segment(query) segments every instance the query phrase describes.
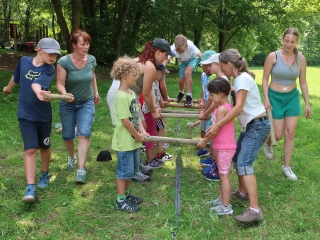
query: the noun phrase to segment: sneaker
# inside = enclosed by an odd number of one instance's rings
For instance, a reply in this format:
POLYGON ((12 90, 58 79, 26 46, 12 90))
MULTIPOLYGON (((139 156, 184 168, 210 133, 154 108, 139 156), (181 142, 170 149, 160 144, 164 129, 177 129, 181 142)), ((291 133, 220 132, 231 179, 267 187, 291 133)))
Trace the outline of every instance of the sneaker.
POLYGON ((273 153, 272 146, 270 146, 265 143, 264 146, 264 153, 267 159, 271 160, 272 158, 273 160, 273 153))
POLYGON ((203 174, 208 173, 209 173, 214 170, 216 170, 217 172, 218 169, 216 165, 216 163, 214 163, 209 166, 202 169, 203 174))
POLYGON ((34 203, 36 200, 36 189, 35 185, 28 185, 26 191, 25 195, 24 196, 21 200, 22 202, 27 203, 34 203))
POLYGON ((72 157, 68 156, 68 159, 67 170, 72 170, 76 168, 77 158, 76 156, 72 157))
POLYGON ((202 157, 209 156, 210 154, 209 150, 208 149, 204 150, 205 149, 200 148, 196 154, 197 156, 201 158, 202 157))
POLYGON ((143 201, 144 200, 140 197, 135 196, 128 194, 127 193, 126 199, 132 203, 135 204, 141 204, 143 201))
POLYGON ((211 156, 203 160, 201 160, 199 161, 201 165, 207 167, 213 164, 213 161, 211 156))
POLYGON ((293 173, 290 166, 282 166, 282 170, 287 177, 289 179, 293 180, 297 180, 297 176, 293 173))
POLYGON ((216 211, 215 212, 219 215, 229 215, 233 214, 233 211, 232 206, 230 203, 228 206, 224 206, 221 202, 221 204, 215 207, 210 208, 210 212, 216 211))
POLYGON ((231 196, 232 196, 238 199, 245 201, 249 200, 249 198, 248 193, 244 194, 243 194, 238 190, 234 191, 231 192, 231 196))
POLYGON ((146 165, 152 167, 153 169, 157 169, 162 168, 163 164, 164 163, 155 159, 157 158, 152 159, 150 162, 146 162, 146 165))
POLYGON ((116 209, 122 211, 133 212, 137 212, 139 209, 139 207, 135 205, 135 204, 131 202, 127 199, 123 200, 125 201, 119 202, 120 201, 116 200, 116 209))
POLYGON ((206 204, 211 206, 212 207, 216 207, 220 205, 221 204, 222 204, 220 197, 217 198, 211 201, 206 202, 206 204))
POLYGON ((169 154, 167 154, 164 152, 162 152, 161 155, 157 155, 157 161, 161 162, 165 162, 173 159, 173 156, 169 154))
POLYGON ((190 135, 191 134, 194 127, 193 123, 192 122, 188 122, 187 124, 187 128, 190 135))
POLYGON ((138 182, 143 182, 150 181, 150 177, 146 175, 145 176, 142 172, 138 171, 139 172, 134 173, 132 180, 138 182))
POLYGON ((210 173, 205 173, 204 176, 207 180, 214 181, 220 181, 220 178, 218 172, 214 170, 215 171, 208 172, 210 173))
POLYGON ((142 154, 146 153, 146 148, 142 147, 140 149, 140 153, 142 153, 142 154))
POLYGON ((84 168, 77 170, 75 182, 80 183, 85 183, 86 179, 86 172, 84 168))
POLYGON ((183 98, 184 97, 184 93, 179 92, 178 96, 176 98, 176 102, 179 103, 180 103, 180 102, 183 98))
POLYGON ((235 217, 236 220, 247 223, 257 221, 259 221, 263 219, 263 215, 261 210, 257 213, 251 209, 249 208, 247 208, 242 214, 235 217))
POLYGON ((169 147, 169 143, 163 143, 163 148, 168 148, 169 147))
POLYGON ((152 174, 153 170, 153 168, 149 166, 145 165, 144 166, 141 162, 139 168, 139 169, 144 175, 148 175, 152 174))
POLYGON ((184 106, 192 106, 192 97, 189 95, 188 94, 184 103, 184 106))
POLYGON ((40 180, 38 184, 38 187, 42 188, 47 187, 48 187, 50 181, 50 177, 51 177, 49 173, 47 172, 42 172, 40 176, 40 180))

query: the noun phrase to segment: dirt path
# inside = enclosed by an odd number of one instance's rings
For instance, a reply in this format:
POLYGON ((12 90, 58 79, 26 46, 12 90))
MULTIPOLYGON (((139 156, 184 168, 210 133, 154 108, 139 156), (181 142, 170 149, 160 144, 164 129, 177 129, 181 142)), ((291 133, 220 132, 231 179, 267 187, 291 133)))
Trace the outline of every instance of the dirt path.
POLYGON ((24 55, 20 53, 16 53, 8 51, 8 53, 0 53, 0 70, 7 71, 13 73, 14 70, 18 62, 23 55, 24 57, 24 55))

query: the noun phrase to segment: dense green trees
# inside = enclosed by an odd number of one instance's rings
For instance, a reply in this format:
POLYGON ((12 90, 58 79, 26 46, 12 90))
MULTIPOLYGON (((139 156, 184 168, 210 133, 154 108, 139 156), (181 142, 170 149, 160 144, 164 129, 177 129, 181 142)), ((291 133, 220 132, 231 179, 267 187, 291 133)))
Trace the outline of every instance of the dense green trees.
MULTIPOLYGON (((49 36, 57 38, 61 42, 66 44, 68 51, 72 51, 68 45, 70 34, 74 29, 81 28, 87 31, 93 39, 90 50, 97 58, 100 63, 111 64, 115 58, 126 53, 131 56, 136 55, 146 41, 159 37, 165 38, 172 43, 174 36, 180 33, 184 34, 196 44, 203 51, 209 49, 220 51, 226 48, 233 47, 238 48, 241 53, 255 64, 262 64, 267 53, 280 47, 281 43, 282 32, 288 27, 297 27, 301 33, 300 49, 306 56, 309 62, 313 64, 319 64, 320 55, 319 51, 320 45, 319 35, 320 21, 317 17, 320 9, 318 0, 120 0, 27 0, 23 2, 19 0, 1 0, 2 6, 1 18, 10 18, 19 23, 19 32, 22 40, 35 40, 37 30, 44 25, 49 26, 49 36)), ((6 29, 2 20, 2 29, 6 29)), ((9 39, 5 35, 3 39, 9 39)))

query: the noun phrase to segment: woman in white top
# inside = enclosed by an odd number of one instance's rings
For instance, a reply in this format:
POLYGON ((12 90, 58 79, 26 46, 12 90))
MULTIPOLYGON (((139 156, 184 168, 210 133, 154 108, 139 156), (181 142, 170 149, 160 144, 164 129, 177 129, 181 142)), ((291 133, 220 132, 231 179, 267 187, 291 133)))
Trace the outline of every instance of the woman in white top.
POLYGON ((248 72, 247 64, 246 60, 242 57, 236 49, 229 49, 222 52, 219 57, 220 64, 222 72, 229 78, 234 77, 234 90, 236 94, 236 104, 228 114, 221 120, 210 127, 207 136, 211 138, 215 136, 219 133, 221 127, 236 117, 237 117, 242 129, 238 139, 236 152, 233 158, 234 165, 237 171, 239 182, 239 189, 231 194, 240 200, 250 200, 250 207, 245 210, 243 214, 236 216, 236 220, 243 222, 250 222, 262 220, 263 218, 262 212, 258 204, 258 200, 256 179, 252 165, 260 150, 268 136, 270 131, 270 123, 266 115, 266 111, 262 103, 258 87, 254 80, 248 72))

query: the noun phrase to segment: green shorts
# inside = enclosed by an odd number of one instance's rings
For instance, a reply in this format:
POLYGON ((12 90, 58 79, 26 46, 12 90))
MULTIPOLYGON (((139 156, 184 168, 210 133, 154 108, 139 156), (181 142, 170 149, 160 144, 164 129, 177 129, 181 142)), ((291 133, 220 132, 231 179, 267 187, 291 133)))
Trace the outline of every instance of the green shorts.
POLYGON ((196 72, 196 67, 198 63, 199 58, 198 57, 194 57, 196 58, 193 58, 186 62, 182 62, 182 60, 179 64, 179 76, 180 78, 184 78, 184 73, 187 66, 189 66, 193 67, 193 72, 196 72))
POLYGON ((298 116, 301 114, 300 95, 298 89, 296 88, 289 92, 285 93, 275 91, 270 88, 269 89, 268 94, 272 108, 272 114, 274 119, 284 119, 285 117, 289 117, 298 116))

